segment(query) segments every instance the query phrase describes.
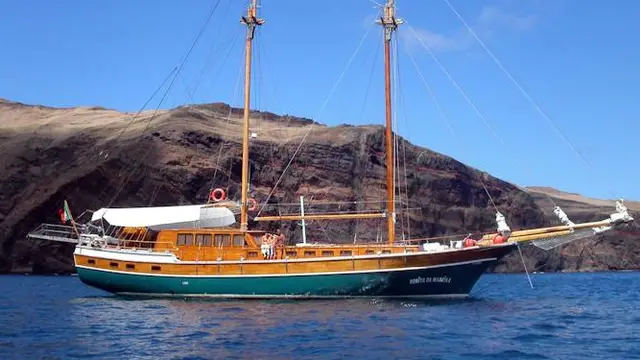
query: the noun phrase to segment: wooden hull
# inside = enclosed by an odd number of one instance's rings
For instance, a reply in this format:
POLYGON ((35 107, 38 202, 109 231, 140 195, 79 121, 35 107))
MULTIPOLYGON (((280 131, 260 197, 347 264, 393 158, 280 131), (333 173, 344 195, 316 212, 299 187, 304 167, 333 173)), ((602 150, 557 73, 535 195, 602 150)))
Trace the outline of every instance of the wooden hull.
MULTIPOLYGON (((513 244, 493 247, 460 250, 443 253, 425 253, 387 256, 385 260, 396 260, 403 257, 407 266, 395 266, 390 268, 315 272, 310 268, 310 272, 266 274, 228 274, 212 275, 182 274, 178 271, 172 273, 156 273, 124 271, 76 264, 79 278, 88 285, 120 295, 244 298, 312 298, 335 297, 463 297, 468 295, 477 281, 488 267, 513 249, 513 244)), ((188 265, 173 264, 179 267, 188 265)))

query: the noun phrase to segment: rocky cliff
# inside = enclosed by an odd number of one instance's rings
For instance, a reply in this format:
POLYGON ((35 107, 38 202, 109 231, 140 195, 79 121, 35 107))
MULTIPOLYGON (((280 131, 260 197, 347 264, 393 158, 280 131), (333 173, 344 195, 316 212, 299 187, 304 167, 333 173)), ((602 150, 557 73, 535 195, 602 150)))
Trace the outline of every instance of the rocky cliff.
MULTIPOLYGON (((238 199, 241 167, 241 111, 222 104, 198 105, 136 115, 99 108, 49 108, 0 100, 0 272, 30 272, 43 273, 72 271, 72 245, 26 239, 25 234, 42 222, 58 222, 57 211, 66 198, 77 218, 84 209, 94 210, 106 206, 168 205, 205 202, 211 187, 224 187, 231 198, 238 199)), ((381 209, 385 194, 384 129, 380 126, 324 126, 310 120, 255 111, 252 115, 252 131, 257 135, 251 142, 251 191, 262 207, 275 184, 279 183, 263 213, 298 213, 298 196, 305 195, 307 212, 381 209), (279 178, 306 134, 306 139, 284 176, 279 178)), ((495 229, 493 209, 482 186, 482 179, 500 211, 505 214, 513 229, 553 223, 544 190, 533 189, 526 191, 463 164, 451 158, 411 144, 401 139, 398 148, 401 160, 400 196, 402 212, 398 222, 398 234, 413 238, 483 231, 495 229)), ((529 268, 544 271, 638 268, 640 251, 633 240, 638 237, 632 229, 627 232, 581 241, 547 253, 533 248, 524 248, 529 268)), ((384 237, 384 224, 379 220, 315 221, 308 223, 307 233, 309 241, 366 241, 384 237)), ((607 216, 601 203, 588 212, 580 201, 562 199, 566 212, 577 220, 607 216)), ((496 266, 495 271, 522 271, 522 263, 515 253, 496 266)), ((300 238, 300 228, 295 221, 282 224, 290 239, 300 238)))

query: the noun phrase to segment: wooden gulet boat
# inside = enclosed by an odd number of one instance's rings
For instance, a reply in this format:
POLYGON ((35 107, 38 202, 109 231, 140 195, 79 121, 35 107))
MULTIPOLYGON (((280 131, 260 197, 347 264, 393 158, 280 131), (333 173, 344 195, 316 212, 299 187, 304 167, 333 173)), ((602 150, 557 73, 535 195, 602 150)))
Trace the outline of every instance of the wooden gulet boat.
POLYGON ((86 284, 115 294, 153 296, 203 296, 239 298, 266 298, 363 297, 467 297, 477 281, 488 267, 516 248, 518 243, 529 242, 546 250, 570 241, 613 229, 633 221, 621 201, 617 203, 617 211, 606 220, 576 225, 557 206, 555 211, 564 225, 512 232, 501 212, 496 213, 497 231, 484 235, 481 239, 457 238, 447 244, 425 240, 420 243, 397 242, 395 234, 396 216, 394 194, 391 85, 391 37, 402 21, 395 16, 394 0, 388 0, 378 23, 382 26, 384 38, 386 124, 386 212, 347 214, 317 214, 255 217, 255 221, 329 220, 385 218, 388 240, 384 243, 368 243, 344 245, 299 243, 294 246, 276 246, 272 240, 275 235, 248 229, 249 212, 256 202, 248 197, 250 100, 252 43, 256 28, 264 22, 257 15, 257 0, 252 0, 242 21, 246 26, 246 38, 241 202, 239 228, 232 226, 236 221, 232 203, 224 199, 224 192, 218 189, 212 193, 213 202, 201 205, 129 208, 103 208, 95 211, 87 224, 76 223, 65 200, 63 218, 72 222, 72 226, 43 224, 28 235, 32 238, 76 243, 74 257, 78 277, 86 284))

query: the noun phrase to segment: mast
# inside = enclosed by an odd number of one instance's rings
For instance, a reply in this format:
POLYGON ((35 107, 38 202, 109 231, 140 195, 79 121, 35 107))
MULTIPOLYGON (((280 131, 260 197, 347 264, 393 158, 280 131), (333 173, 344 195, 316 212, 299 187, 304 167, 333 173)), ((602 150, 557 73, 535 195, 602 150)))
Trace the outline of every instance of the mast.
POLYGON ((392 34, 403 21, 395 17, 395 0, 388 0, 384 8, 384 12, 383 17, 376 22, 383 26, 384 42, 385 89, 386 126, 385 137, 386 159, 387 205, 386 213, 387 217, 388 240, 391 245, 395 238, 395 222, 396 218, 394 196, 395 188, 393 172, 394 157, 394 153, 392 137, 392 114, 391 91, 391 56, 390 52, 392 34))
MULTIPOLYGON (((376 22, 383 25, 385 37, 385 81, 387 116, 386 137, 387 159, 386 157, 387 169, 387 190, 388 196, 386 212, 372 212, 351 214, 337 213, 313 214, 285 215, 254 217, 253 221, 284 221, 309 220, 337 220, 372 219, 387 218, 389 233, 389 242, 392 243, 395 236, 394 183, 393 174, 393 160, 391 112, 390 46, 391 34, 403 20, 395 18, 394 0, 389 0, 385 8, 384 16, 376 22)), ((244 174, 248 172, 248 156, 245 170, 244 155, 243 151, 243 182, 242 221, 246 221, 246 207, 245 203, 246 199, 245 187, 247 183, 244 179, 244 174)), ((244 136, 248 138, 248 115, 249 83, 246 79, 245 86, 245 132, 244 136)), ((251 45, 250 33, 247 34, 247 64, 249 64, 251 45)), ((246 223, 241 222, 241 229, 246 229, 246 223)), ((263 23, 262 19, 257 19, 257 26, 263 23)), ((250 65, 247 65, 247 74, 250 70, 250 65)), ((255 0, 253 0, 253 7, 255 8, 255 0)), ((248 144, 246 149, 248 154, 248 144)), ((251 14, 251 7, 249 11, 251 14)), ((255 9, 253 15, 255 16, 255 9)))
POLYGON ((264 23, 263 19, 257 18, 257 0, 251 0, 250 6, 248 7, 247 16, 242 17, 241 22, 247 26, 246 34, 245 65, 244 109, 243 145, 242 152, 241 206, 241 230, 246 231, 248 227, 248 220, 247 207, 248 195, 249 173, 249 154, 250 100, 251 72, 252 44, 256 27, 264 23))

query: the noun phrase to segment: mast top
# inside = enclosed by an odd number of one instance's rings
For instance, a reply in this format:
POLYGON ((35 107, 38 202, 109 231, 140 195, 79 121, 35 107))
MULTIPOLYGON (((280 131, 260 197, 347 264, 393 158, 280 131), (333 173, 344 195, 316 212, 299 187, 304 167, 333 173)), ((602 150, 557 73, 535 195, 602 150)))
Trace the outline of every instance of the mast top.
POLYGON ((395 17, 395 0, 388 0, 384 7, 384 11, 383 15, 380 19, 376 20, 376 23, 382 25, 385 30, 385 40, 390 42, 392 32, 396 30, 398 26, 404 22, 403 20, 395 17))
POLYGON ((252 0, 247 10, 247 16, 242 16, 241 23, 247 25, 247 39, 252 40, 254 36, 256 26, 262 25, 265 21, 261 18, 257 18, 257 0, 252 0))

